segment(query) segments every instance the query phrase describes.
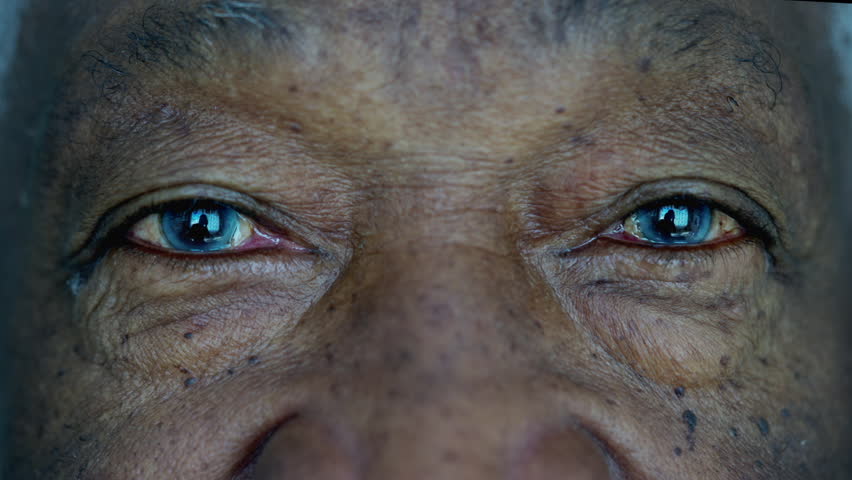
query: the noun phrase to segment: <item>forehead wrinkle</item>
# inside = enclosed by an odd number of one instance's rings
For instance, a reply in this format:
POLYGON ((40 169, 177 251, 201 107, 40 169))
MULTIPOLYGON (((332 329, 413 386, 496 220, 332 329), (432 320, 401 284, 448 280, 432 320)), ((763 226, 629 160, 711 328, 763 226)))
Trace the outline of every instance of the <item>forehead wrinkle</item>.
MULTIPOLYGON (((92 105, 105 103, 112 117, 128 122, 126 99, 133 97, 130 87, 164 78, 196 77, 200 74, 213 77, 222 72, 215 69, 217 59, 222 52, 249 53, 255 58, 263 59, 261 51, 279 46, 292 53, 303 50, 305 31, 320 32, 351 14, 352 8, 332 9, 332 2, 302 3, 270 0, 264 3, 229 0, 199 2, 192 6, 177 8, 174 3, 156 3, 126 16, 97 41, 101 48, 85 52, 83 66, 96 92, 76 105, 82 110, 95 110, 92 105), (306 25, 324 23, 318 30, 306 25), (328 13, 324 18, 317 15, 323 9, 328 13)), ((725 7, 700 7, 692 1, 654 3, 671 13, 653 24, 655 38, 679 39, 680 45, 671 44, 664 52, 658 45, 653 49, 659 57, 688 57, 716 61, 723 55, 694 40, 712 36, 729 39, 741 37, 742 29, 723 25, 744 19, 741 14, 725 7)), ((638 22, 652 11, 645 4, 621 0, 616 1, 544 0, 506 0, 505 15, 518 17, 526 10, 530 20, 537 14, 551 25, 548 41, 556 43, 566 35, 564 30, 578 24, 588 26, 595 22, 589 19, 595 17, 609 25, 606 29, 592 28, 590 34, 605 36, 620 30, 612 25, 638 23, 636 30, 652 22, 638 22)), ((779 72, 756 72, 755 59, 759 53, 732 55, 727 58, 733 69, 748 70, 753 80, 751 85, 761 88, 768 83, 770 77, 778 78, 779 72)), ((379 16, 360 10, 359 17, 383 33, 399 38, 388 29, 392 22, 402 23, 411 21, 412 16, 399 14, 379 16)), ((450 3, 458 13, 455 22, 476 19, 478 0, 455 0, 450 3)), ((379 5, 419 5, 416 0, 409 2, 380 2, 379 5)), ((473 44, 475 48, 487 48, 485 44, 473 44)), ((511 32, 524 35, 522 28, 511 32)), ((772 92, 775 96, 782 89, 776 88, 772 92)), ((718 64, 708 68, 720 69, 718 64)))

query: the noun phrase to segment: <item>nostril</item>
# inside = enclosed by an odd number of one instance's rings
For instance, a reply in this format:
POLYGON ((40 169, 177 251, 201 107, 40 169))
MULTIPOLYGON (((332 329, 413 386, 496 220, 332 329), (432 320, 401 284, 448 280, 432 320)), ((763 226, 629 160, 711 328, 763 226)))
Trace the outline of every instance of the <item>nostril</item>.
POLYGON ((352 480, 356 479, 357 465, 350 449, 346 448, 340 436, 324 423, 300 416, 285 422, 269 436, 256 459, 253 469, 253 478, 260 480, 299 480, 303 479, 324 480, 352 480))
POLYGON ((612 480, 607 456, 591 437, 581 430, 570 428, 562 428, 557 430, 551 430, 539 435, 526 444, 512 467, 512 480, 562 480, 566 479, 577 480, 612 480))
POLYGON ((237 465, 232 476, 232 480, 250 480, 255 478, 255 469, 258 458, 265 448, 270 439, 282 426, 298 417, 294 414, 286 417, 285 419, 279 422, 273 427, 265 431, 254 439, 245 450, 247 453, 243 459, 237 465))

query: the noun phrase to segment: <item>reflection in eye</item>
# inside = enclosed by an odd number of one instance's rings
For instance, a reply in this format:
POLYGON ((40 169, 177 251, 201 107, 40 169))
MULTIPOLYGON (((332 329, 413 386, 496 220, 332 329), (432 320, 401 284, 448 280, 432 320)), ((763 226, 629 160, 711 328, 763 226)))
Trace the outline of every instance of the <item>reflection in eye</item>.
POLYGON ((663 202, 640 208, 627 217, 617 230, 621 240, 658 246, 685 246, 710 244, 741 237, 745 231, 738 222, 730 216, 705 202, 686 198, 675 198, 663 202))
POLYGON ((131 228, 129 238, 135 242, 173 252, 188 253, 207 253, 240 250, 250 246, 254 248, 277 244, 276 240, 257 231, 253 223, 230 206, 210 200, 195 199, 170 203, 161 207, 159 213, 150 214, 131 228), (261 241, 252 241, 259 236, 261 241))

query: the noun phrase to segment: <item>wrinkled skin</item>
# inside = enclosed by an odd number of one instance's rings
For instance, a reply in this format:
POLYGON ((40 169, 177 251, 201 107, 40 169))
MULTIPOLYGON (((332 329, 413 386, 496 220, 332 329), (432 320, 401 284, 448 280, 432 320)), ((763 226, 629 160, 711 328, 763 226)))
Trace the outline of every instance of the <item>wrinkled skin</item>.
MULTIPOLYGON (((198 40, 196 57, 170 59, 155 48, 106 47, 143 23, 156 33, 159 23, 134 18, 149 2, 79 3, 76 14, 89 17, 69 56, 69 83, 56 114, 34 216, 38 228, 26 279, 28 298, 16 323, 17 367, 28 380, 16 397, 14 471, 19 478, 344 479, 731 479, 842 478, 848 396, 839 299, 839 226, 819 213, 832 208, 831 167, 821 148, 792 46, 779 43, 798 14, 790 4, 751 3, 734 18, 696 2, 614 6, 610 12, 568 12, 562 28, 553 27, 559 16, 532 2, 269 2, 277 16, 258 25, 217 26, 206 34, 226 36, 230 49, 198 40), (183 197, 213 198, 240 205, 286 243, 270 248, 212 257, 164 254, 100 232, 143 206, 183 197), (700 195, 756 219, 744 237, 697 248, 648 248, 599 236, 645 202, 685 193, 700 195), (282 17, 294 22, 288 46, 279 41, 282 17)), ((197 2, 174 1, 184 12, 199 12, 197 2)))

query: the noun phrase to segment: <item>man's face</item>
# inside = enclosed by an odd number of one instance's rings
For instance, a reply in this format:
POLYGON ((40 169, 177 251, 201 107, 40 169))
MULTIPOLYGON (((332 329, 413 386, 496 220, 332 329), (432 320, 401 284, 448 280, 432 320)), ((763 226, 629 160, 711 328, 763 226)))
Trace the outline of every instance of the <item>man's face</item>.
POLYGON ((656 479, 829 478, 839 467, 846 396, 836 299, 839 241, 825 155, 821 153, 796 59, 784 43, 789 4, 716 5, 703 2, 298 2, 172 1, 154 6, 142 0, 95 7, 75 46, 36 209, 38 236, 28 280, 31 301, 18 332, 28 384, 18 397, 17 452, 20 471, 46 478, 315 479, 656 479))

